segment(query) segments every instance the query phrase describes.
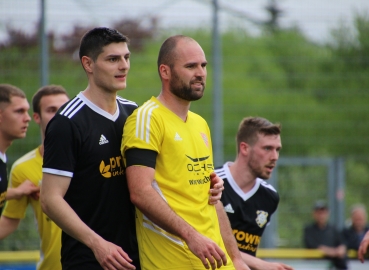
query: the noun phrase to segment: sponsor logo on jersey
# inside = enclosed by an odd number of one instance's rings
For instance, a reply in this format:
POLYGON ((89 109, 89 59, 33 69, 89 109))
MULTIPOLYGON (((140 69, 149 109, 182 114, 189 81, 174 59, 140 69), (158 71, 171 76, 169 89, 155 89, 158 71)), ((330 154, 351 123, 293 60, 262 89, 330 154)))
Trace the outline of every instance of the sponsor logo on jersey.
POLYGON ((176 131, 175 137, 174 135, 174 140, 177 141, 182 141, 182 139, 178 133, 176 131))
POLYGON ((209 141, 206 134, 202 133, 200 133, 201 136, 206 146, 209 147, 209 141))
POLYGON ((187 171, 193 174, 196 179, 190 179, 188 180, 190 185, 196 185, 205 184, 209 182, 210 180, 210 171, 213 171, 213 165, 212 163, 208 163, 208 160, 209 156, 202 157, 196 158, 198 157, 193 157, 186 155, 186 156, 190 161, 186 164, 187 168, 187 171))
POLYGON ((260 210, 258 210, 256 211, 257 215, 256 222, 259 227, 262 228, 267 222, 268 213, 264 211, 260 210))
POLYGON ((238 229, 233 229, 233 233, 237 241, 239 249, 240 248, 241 249, 248 250, 254 252, 255 252, 260 242, 261 238, 260 236, 245 232, 237 230, 238 229))
POLYGON ((110 178, 118 175, 122 175, 124 174, 124 170, 121 156, 116 156, 118 157, 113 157, 109 159, 109 163, 105 163, 103 159, 101 162, 99 168, 101 175, 105 177, 106 178, 110 178))
POLYGON ((234 213, 234 211, 230 203, 228 204, 224 207, 225 212, 232 213, 234 213))
POLYGON ((99 145, 101 145, 109 143, 109 142, 103 134, 101 134, 99 141, 99 145))

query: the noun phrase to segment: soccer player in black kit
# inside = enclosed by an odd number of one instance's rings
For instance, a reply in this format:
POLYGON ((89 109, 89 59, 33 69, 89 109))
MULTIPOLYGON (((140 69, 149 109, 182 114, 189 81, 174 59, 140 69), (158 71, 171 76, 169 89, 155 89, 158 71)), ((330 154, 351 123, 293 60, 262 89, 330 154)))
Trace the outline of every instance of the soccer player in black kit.
POLYGON ((137 107, 136 103, 117 96, 118 91, 126 88, 126 80, 130 65, 130 52, 127 45, 128 39, 116 30, 105 28, 94 28, 85 34, 81 41, 79 53, 80 59, 88 78, 87 88, 61 107, 49 124, 46 131, 41 200, 43 211, 63 230, 62 237, 61 262, 64 270, 71 269, 140 269, 139 264, 134 221, 134 209, 129 197, 120 150, 123 126, 127 118, 137 107))
POLYGON ((275 189, 264 181, 269 179, 279 157, 279 152, 282 146, 280 137, 281 127, 277 124, 273 124, 264 118, 258 117, 247 117, 242 120, 239 126, 236 138, 238 153, 235 162, 227 162, 221 167, 215 170, 216 174, 224 180, 224 190, 221 200, 230 221, 233 232, 243 259, 248 266, 254 270, 290 270, 294 268, 284 264, 264 261, 255 257, 257 249, 266 225, 270 220, 272 214, 276 211, 279 201, 279 196, 275 189))

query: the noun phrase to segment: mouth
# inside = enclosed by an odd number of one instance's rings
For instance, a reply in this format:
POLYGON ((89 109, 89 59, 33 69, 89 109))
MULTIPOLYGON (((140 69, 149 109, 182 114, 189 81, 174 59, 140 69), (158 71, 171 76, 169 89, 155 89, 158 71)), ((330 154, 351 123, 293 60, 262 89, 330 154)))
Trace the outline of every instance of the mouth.
POLYGON ((118 75, 115 75, 115 79, 116 78, 119 80, 125 81, 127 76, 127 74, 122 74, 118 75))

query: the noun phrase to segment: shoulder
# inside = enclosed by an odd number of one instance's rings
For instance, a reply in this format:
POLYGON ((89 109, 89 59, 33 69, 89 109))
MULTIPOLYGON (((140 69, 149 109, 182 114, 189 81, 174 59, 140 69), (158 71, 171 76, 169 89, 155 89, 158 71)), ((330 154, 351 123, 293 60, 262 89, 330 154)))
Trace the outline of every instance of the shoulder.
POLYGON ((61 107, 56 114, 56 116, 64 116, 69 119, 70 119, 76 115, 77 113, 81 112, 81 110, 84 106, 85 105, 85 101, 79 95, 70 100, 61 107))
POLYGON ((38 148, 36 148, 29 152, 24 155, 15 161, 12 166, 11 171, 17 170, 23 167, 23 166, 27 166, 27 164, 31 162, 32 163, 38 157, 37 154, 38 148))
POLYGON ((120 96, 117 96, 116 98, 119 103, 127 106, 132 106, 137 108, 138 106, 136 102, 132 101, 131 101, 120 96))

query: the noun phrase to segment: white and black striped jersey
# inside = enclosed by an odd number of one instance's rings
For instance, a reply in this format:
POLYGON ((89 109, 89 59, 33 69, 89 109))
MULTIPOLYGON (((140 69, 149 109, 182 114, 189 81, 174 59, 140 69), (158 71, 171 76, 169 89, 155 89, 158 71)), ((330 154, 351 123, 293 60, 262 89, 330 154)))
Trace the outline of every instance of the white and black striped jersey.
MULTIPOLYGON (((71 182, 64 198, 81 219, 85 223, 104 239, 122 247, 129 255, 139 270, 138 253, 135 232, 134 206, 131 204, 125 176, 125 169, 120 150, 123 128, 127 118, 137 107, 136 103, 117 96, 117 112, 112 115, 101 109, 86 98, 83 94, 79 92, 77 96, 62 106, 54 117, 49 123, 46 130, 43 172, 62 176, 71 177, 71 182)), ((61 261, 64 269, 102 269, 92 251, 86 246, 63 232, 62 239, 61 261)))
POLYGON ((245 194, 236 183, 231 174, 229 167, 232 163, 228 162, 221 167, 215 169, 215 173, 224 180, 224 188, 221 199, 222 203, 230 221, 233 233, 237 241, 239 250, 249 254, 255 256, 257 249, 266 226, 269 222, 272 214, 276 211, 279 201, 279 196, 275 189, 271 185, 266 183, 264 180, 257 178, 255 185, 251 190, 246 193, 245 194))

